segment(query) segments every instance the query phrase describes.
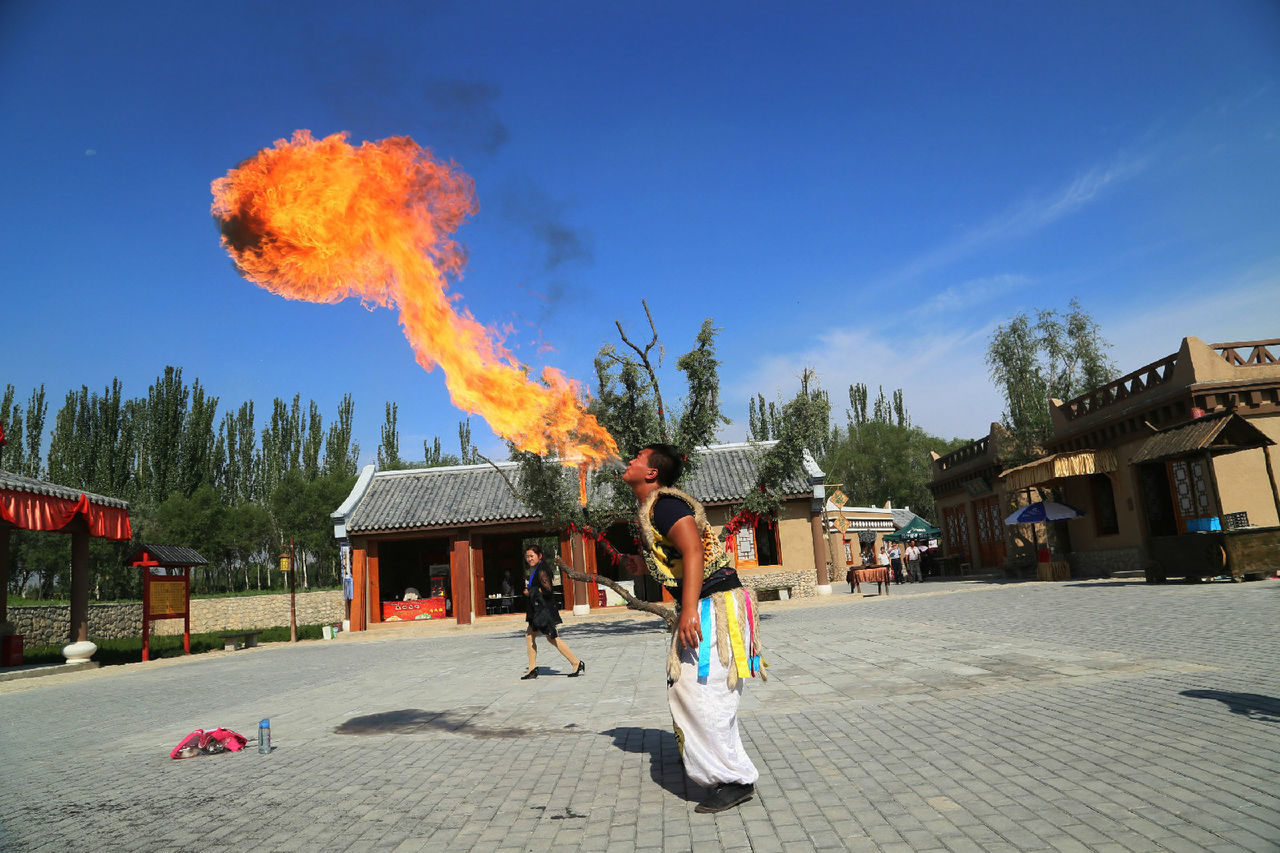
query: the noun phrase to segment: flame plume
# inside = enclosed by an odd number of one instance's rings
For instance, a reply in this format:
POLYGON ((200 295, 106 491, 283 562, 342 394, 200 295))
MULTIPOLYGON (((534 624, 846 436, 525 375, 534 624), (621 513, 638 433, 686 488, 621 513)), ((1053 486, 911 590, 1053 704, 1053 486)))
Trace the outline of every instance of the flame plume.
POLYGON ((580 385, 557 370, 547 367, 536 382, 518 360, 466 310, 455 310, 446 279, 460 276, 467 255, 451 235, 477 208, 473 180, 454 165, 441 163, 407 136, 352 147, 343 132, 316 141, 307 130, 298 130, 290 141, 280 140, 212 183, 214 216, 219 220, 223 244, 245 278, 285 298, 332 304, 354 295, 367 304, 399 308, 401 325, 420 365, 429 371, 439 364, 454 406, 481 415, 497 433, 525 451, 557 454, 566 461, 595 466, 618 455, 614 439, 583 406, 580 385))

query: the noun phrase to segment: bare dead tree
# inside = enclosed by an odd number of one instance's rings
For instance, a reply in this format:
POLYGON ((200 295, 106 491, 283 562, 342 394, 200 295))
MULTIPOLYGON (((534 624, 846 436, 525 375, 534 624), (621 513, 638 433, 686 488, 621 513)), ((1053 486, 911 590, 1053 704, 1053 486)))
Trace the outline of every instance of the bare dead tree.
MULTIPOLYGON (((659 341, 658 335, 647 301, 642 299, 642 303, 653 335, 651 341, 642 349, 627 336, 620 321, 615 321, 622 341, 637 353, 648 376, 655 395, 662 442, 668 441, 668 434, 665 416, 665 410, 658 381, 654 367, 648 355, 657 345, 659 364, 666 353, 659 341)), ((622 363, 622 359, 608 351, 605 355, 618 363, 622 363)))

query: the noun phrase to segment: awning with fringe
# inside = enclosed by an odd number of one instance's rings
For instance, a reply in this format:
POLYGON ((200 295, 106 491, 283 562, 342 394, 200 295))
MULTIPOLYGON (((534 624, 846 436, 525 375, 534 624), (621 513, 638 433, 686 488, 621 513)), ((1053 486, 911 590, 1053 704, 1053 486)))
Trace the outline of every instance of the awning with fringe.
POLYGON ((1117 463, 1113 451, 1106 449, 1065 452, 1049 455, 1003 472, 1001 476, 1009 490, 1016 491, 1047 483, 1064 478, 1116 471, 1117 463))

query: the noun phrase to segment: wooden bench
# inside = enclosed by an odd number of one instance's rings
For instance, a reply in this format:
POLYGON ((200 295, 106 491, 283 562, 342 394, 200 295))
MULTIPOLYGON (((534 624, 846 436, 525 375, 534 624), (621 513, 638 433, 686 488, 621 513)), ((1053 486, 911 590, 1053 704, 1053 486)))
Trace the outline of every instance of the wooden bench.
POLYGON ((239 650, 241 647, 248 648, 256 647, 260 631, 248 631, 250 632, 230 633, 226 633, 220 635, 224 641, 224 650, 229 651, 239 650))
POLYGON ((792 586, 764 586, 755 588, 755 592, 757 601, 769 601, 788 600, 791 598, 792 586))

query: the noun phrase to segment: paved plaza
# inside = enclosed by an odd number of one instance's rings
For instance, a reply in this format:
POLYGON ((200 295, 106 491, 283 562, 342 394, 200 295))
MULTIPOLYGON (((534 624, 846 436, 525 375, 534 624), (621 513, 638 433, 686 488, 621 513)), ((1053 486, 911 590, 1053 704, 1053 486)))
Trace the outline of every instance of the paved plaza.
POLYGON ((762 605, 769 682, 749 684, 740 710, 744 740, 762 773, 755 799, 720 816, 693 813, 703 790, 685 782, 665 703, 665 635, 654 618, 629 615, 569 618, 562 635, 588 665, 584 678, 569 679, 564 659, 540 643, 543 677, 524 682, 523 624, 513 618, 469 628, 429 625, 0 683, 0 849, 8 851, 648 851, 783 850, 928 851, 1280 851, 1280 581, 1152 586, 1133 580, 1059 583, 936 582, 893 588, 892 596, 851 596, 843 583, 831 597, 762 605), (253 738, 262 717, 270 717, 276 749, 171 761, 168 751, 192 729, 226 726, 253 738))

